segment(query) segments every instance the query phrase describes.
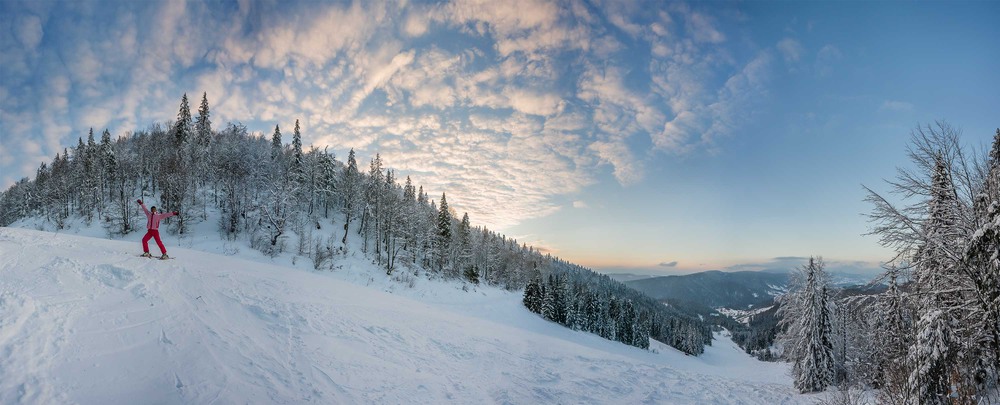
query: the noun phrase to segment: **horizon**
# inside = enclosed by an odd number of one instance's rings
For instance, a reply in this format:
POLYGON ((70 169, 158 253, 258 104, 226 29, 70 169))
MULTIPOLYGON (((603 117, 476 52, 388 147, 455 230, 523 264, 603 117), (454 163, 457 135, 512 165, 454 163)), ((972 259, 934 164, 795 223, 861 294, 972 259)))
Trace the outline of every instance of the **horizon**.
POLYGON ((304 145, 329 146, 341 162, 353 147, 362 166, 377 153, 402 177, 409 175, 436 200, 443 191, 457 212, 468 212, 474 225, 485 226, 594 271, 640 269, 665 275, 785 266, 811 255, 822 255, 832 264, 875 271, 892 254, 867 233, 863 184, 881 192, 897 167, 907 167, 906 146, 912 128, 942 120, 964 130, 963 143, 974 148, 988 145, 997 127, 1000 79, 989 69, 1000 61, 1000 49, 992 44, 1000 29, 990 17, 1000 15, 1000 3, 754 3, 611 2, 601 3, 525 1, 499 4, 466 2, 337 3, 27 2, 0 0, 0 46, 8 57, 0 69, 0 182, 4 190, 88 133, 109 129, 114 137, 173 119, 183 93, 195 107, 206 92, 216 131, 228 122, 242 122, 252 131, 266 135, 278 124, 286 134, 300 118, 304 145))

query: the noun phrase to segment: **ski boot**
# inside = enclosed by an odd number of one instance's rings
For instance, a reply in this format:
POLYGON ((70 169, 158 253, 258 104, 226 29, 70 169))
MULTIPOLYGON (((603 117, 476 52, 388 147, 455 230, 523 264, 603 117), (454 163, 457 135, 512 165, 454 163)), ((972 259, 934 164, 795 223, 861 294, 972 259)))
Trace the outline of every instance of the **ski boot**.
POLYGON ((152 257, 150 253, 149 252, 145 252, 139 257, 143 257, 150 258, 152 257))
POLYGON ((166 254, 164 252, 164 254, 158 258, 161 260, 166 260, 171 258, 166 254))

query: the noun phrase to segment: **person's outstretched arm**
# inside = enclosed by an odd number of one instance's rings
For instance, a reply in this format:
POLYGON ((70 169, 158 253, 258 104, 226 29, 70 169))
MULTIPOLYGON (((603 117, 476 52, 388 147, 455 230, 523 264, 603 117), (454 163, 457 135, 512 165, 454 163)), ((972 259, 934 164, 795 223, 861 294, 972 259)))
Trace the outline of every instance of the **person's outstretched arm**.
POLYGON ((142 200, 138 198, 137 203, 140 205, 147 217, 151 215, 151 213, 144 204, 142 200))

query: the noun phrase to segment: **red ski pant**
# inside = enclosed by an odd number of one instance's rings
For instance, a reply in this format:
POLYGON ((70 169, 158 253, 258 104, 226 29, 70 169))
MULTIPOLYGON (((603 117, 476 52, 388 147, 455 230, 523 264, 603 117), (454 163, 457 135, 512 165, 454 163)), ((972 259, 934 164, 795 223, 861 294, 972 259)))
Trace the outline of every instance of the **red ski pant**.
POLYGON ((142 239, 143 251, 147 253, 149 252, 148 242, 150 238, 154 238, 162 254, 166 254, 166 250, 161 240, 159 235, 158 230, 153 229, 149 229, 145 235, 142 239))

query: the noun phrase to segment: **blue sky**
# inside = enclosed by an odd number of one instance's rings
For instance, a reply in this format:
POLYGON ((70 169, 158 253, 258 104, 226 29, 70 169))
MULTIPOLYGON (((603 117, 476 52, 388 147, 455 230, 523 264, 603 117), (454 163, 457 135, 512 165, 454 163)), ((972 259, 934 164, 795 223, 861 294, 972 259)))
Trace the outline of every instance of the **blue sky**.
POLYGON ((90 127, 118 134, 175 118, 181 93, 196 99, 207 91, 215 125, 237 120, 262 133, 301 119, 305 143, 329 147, 342 158, 352 146, 365 161, 379 151, 389 165, 435 194, 448 192, 450 204, 473 220, 578 263, 612 271, 687 272, 695 270, 761 268, 807 255, 823 255, 831 267, 870 267, 889 256, 866 231, 863 183, 879 190, 905 160, 905 145, 912 127, 943 119, 964 130, 969 146, 984 146, 1000 123, 1000 45, 1000 4, 993 2, 786 2, 488 1, 460 0, 445 2, 0 2, 0 185, 5 188, 84 136, 90 127))

